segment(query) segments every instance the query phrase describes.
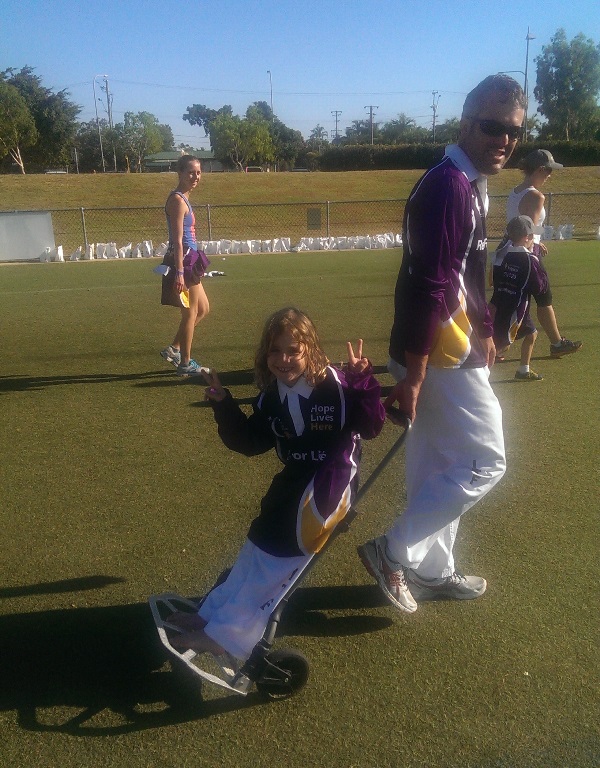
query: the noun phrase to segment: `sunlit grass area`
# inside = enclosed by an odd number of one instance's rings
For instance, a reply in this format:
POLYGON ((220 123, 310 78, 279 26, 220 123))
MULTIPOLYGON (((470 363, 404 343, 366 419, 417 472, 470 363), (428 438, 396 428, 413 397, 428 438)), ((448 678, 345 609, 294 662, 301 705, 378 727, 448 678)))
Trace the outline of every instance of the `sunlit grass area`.
MULTIPOLYGON (((598 764, 600 750, 597 687, 597 497, 600 243, 551 242, 547 263, 561 332, 585 343, 579 354, 560 360, 549 359, 547 341, 540 332, 532 365, 545 377, 541 383, 514 382, 518 351, 492 370, 492 383, 503 407, 509 467, 503 482, 461 523, 456 549, 458 566, 489 579, 487 595, 472 603, 428 603, 411 616, 399 615, 381 597, 355 555, 356 545, 387 528, 403 501, 404 474, 401 456, 386 470, 362 505, 352 529, 334 543, 289 607, 276 645, 296 647, 308 657, 312 672, 307 687, 293 699, 267 704, 253 692, 246 698, 225 696, 206 686, 199 692, 174 675, 159 648, 146 602, 148 595, 170 589, 185 595, 201 594, 234 558, 278 463, 274 455, 246 459, 223 448, 200 385, 179 380, 157 353, 172 338, 178 312, 160 305, 155 260, 0 266, 2 372, 0 376, 3 561, 0 626, 2 765, 11 768, 103 766, 328 766, 371 768, 587 768, 598 764)), ((399 250, 229 256, 214 265, 226 275, 205 281, 213 311, 197 330, 195 357, 218 370, 236 398, 246 402, 255 394, 250 371, 262 320, 274 309, 294 302, 312 315, 331 360, 345 359, 345 341, 362 337, 385 391, 392 381, 384 371, 399 250)), ((365 444, 362 471, 365 478, 388 451, 397 433, 389 424, 378 439, 365 444)))

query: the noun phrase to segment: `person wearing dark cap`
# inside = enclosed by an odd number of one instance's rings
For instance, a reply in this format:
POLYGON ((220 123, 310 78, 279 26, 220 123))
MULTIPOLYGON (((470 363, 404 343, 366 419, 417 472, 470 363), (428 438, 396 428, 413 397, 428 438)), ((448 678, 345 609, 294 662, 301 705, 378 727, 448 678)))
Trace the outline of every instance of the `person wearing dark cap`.
MULTIPOLYGON (((553 170, 562 169, 563 165, 555 161, 551 153, 544 149, 536 149, 522 158, 519 164, 525 175, 523 181, 512 190, 507 200, 507 222, 519 215, 529 216, 536 226, 541 228, 546 218, 545 197, 541 190, 542 185, 550 178, 553 170)), ((538 304, 537 315, 539 322, 550 341, 550 357, 559 358, 578 351, 582 345, 582 341, 572 341, 563 337, 558 328, 551 295, 548 290, 543 304, 538 304)), ((534 238, 533 252, 538 258, 546 256, 547 248, 541 241, 541 230, 534 238)), ((499 260, 496 256, 494 264, 499 260)))
POLYGON ((520 365, 515 375, 515 379, 523 381, 540 381, 543 377, 530 369, 530 362, 537 335, 537 331, 529 313, 531 296, 542 296, 548 289, 547 275, 538 258, 533 252, 534 237, 541 232, 541 227, 536 227, 529 216, 520 215, 511 219, 507 226, 508 239, 502 250, 502 258, 500 264, 494 267, 493 274, 494 291, 490 303, 490 313, 493 319, 493 338, 498 354, 504 353, 515 341, 522 339, 520 365))

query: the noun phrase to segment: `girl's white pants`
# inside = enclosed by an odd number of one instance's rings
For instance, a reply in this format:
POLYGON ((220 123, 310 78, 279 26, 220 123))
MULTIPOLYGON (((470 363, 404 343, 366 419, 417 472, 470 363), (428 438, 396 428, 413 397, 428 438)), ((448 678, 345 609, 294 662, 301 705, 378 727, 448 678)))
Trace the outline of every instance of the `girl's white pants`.
POLYGON ((302 575, 315 554, 293 557, 277 557, 267 553, 246 540, 225 582, 211 590, 197 612, 207 623, 204 630, 207 635, 232 655, 241 660, 247 659, 255 646, 263 636, 270 617, 277 605, 302 575))

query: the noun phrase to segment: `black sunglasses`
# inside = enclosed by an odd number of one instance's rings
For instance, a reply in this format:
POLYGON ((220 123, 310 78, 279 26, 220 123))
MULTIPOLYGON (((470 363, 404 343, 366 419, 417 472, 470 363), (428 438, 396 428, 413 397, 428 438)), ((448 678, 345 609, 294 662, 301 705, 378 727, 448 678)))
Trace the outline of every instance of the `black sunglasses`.
POLYGON ((490 119, 477 119, 476 122, 477 122, 482 133, 491 137, 498 137, 506 135, 510 141, 515 141, 521 138, 523 134, 523 126, 508 126, 498 121, 490 119))

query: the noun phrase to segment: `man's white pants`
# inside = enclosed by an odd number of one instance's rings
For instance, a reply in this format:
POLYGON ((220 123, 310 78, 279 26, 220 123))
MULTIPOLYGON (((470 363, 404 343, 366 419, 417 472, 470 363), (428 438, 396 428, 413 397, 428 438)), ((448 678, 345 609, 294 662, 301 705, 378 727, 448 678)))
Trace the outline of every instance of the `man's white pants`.
MULTIPOLYGON (((502 477, 506 468, 501 407, 489 383, 489 368, 447 369, 429 367, 419 395, 416 418, 406 440, 406 471, 407 507, 386 535, 388 553, 392 559, 413 570, 424 579, 436 579, 449 576, 454 572, 453 548, 461 515, 481 499, 502 477)), ((406 376, 406 369, 391 359, 387 367, 398 382, 406 376)))

